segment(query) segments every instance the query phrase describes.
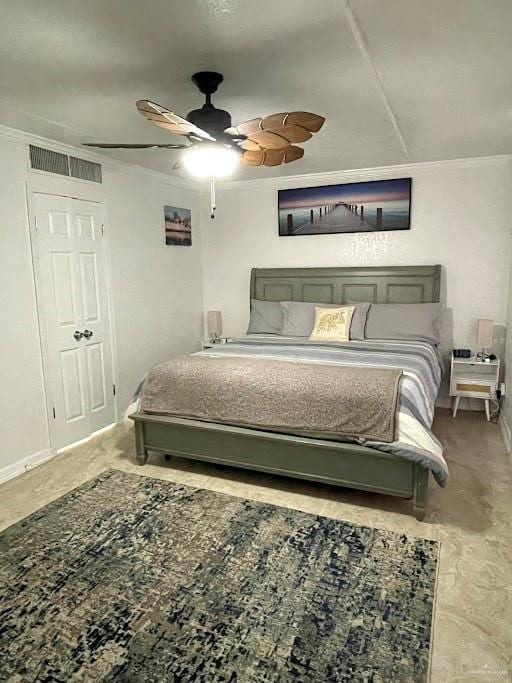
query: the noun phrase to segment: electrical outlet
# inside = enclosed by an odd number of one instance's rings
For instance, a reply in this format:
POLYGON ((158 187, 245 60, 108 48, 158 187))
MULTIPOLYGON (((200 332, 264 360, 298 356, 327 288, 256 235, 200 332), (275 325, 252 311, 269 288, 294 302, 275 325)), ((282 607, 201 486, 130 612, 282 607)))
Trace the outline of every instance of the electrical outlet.
POLYGON ((501 397, 504 397, 506 394, 506 386, 505 382, 501 382, 500 385, 500 391, 501 397))

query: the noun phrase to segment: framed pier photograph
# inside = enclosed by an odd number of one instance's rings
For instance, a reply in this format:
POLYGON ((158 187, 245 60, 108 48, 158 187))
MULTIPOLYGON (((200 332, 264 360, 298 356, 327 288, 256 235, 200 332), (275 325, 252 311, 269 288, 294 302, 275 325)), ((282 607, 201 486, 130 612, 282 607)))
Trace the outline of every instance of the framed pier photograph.
POLYGON ((410 230, 411 178, 371 181, 277 191, 278 192, 279 236, 285 236, 401 230, 410 230))
POLYGON ((166 205, 164 208, 165 230, 165 245, 191 246, 192 242, 191 229, 191 210, 184 208, 180 208, 166 205))

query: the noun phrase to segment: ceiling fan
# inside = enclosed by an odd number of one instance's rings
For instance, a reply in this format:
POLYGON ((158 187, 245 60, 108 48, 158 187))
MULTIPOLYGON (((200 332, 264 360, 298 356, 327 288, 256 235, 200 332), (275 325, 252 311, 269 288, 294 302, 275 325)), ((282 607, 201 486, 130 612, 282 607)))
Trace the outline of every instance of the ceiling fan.
POLYGON ((223 80, 222 73, 203 71, 194 74, 191 79, 205 97, 203 106, 190 112, 183 118, 170 110, 149 100, 138 100, 136 104, 138 111, 151 122, 158 126, 188 139, 188 144, 134 144, 112 143, 83 143, 88 146, 106 149, 134 149, 155 148, 187 150, 180 161, 175 164, 173 168, 180 168, 181 162, 192 175, 211 178, 212 200, 212 216, 215 209, 214 190, 214 178, 224 176, 232 172, 239 163, 250 166, 277 166, 283 163, 290 163, 303 157, 305 151, 296 144, 309 140, 315 132, 319 131, 325 120, 322 116, 308 112, 286 112, 252 119, 232 128, 231 115, 226 111, 216 108, 211 102, 211 97, 223 80))

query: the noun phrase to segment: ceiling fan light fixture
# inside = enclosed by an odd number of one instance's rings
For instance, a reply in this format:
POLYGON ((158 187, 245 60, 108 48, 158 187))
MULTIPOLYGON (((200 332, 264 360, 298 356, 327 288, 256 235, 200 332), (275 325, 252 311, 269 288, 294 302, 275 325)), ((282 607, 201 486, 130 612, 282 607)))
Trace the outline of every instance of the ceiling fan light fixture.
POLYGON ((188 172, 195 176, 203 178, 217 178, 224 177, 233 172, 240 162, 240 153, 235 150, 216 144, 209 144, 205 143, 199 145, 188 151, 183 156, 183 163, 188 172))

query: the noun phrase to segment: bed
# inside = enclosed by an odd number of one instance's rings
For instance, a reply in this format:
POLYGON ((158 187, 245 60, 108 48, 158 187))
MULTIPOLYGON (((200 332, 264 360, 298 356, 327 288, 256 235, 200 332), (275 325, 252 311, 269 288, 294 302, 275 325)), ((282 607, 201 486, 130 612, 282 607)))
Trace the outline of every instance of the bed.
MULTIPOLYGON (((429 471, 433 471, 439 483, 444 475, 442 455, 438 464, 417 454, 402 456, 399 449, 369 442, 363 444, 273 431, 263 429, 139 411, 134 414, 137 461, 142 465, 146 463, 150 450, 188 458, 249 469, 411 499, 413 511, 417 519, 423 519, 426 509, 429 471)), ((375 303, 438 303, 440 296, 440 266, 408 266, 377 268, 319 268, 253 269, 251 275, 250 298, 266 301, 303 301, 346 304, 369 301, 375 303)), ((302 362, 313 362, 321 351, 318 346, 287 339, 256 338, 249 336, 234 343, 215 348, 209 353, 231 357, 263 354, 267 357, 296 354, 302 362)), ((364 342, 357 342, 335 352, 340 354, 341 362, 345 362, 343 354, 365 355, 364 342)), ((377 350, 380 363, 389 364, 390 350, 385 344, 377 350)), ((426 354, 427 350, 413 347, 399 350, 403 357, 426 354)))

